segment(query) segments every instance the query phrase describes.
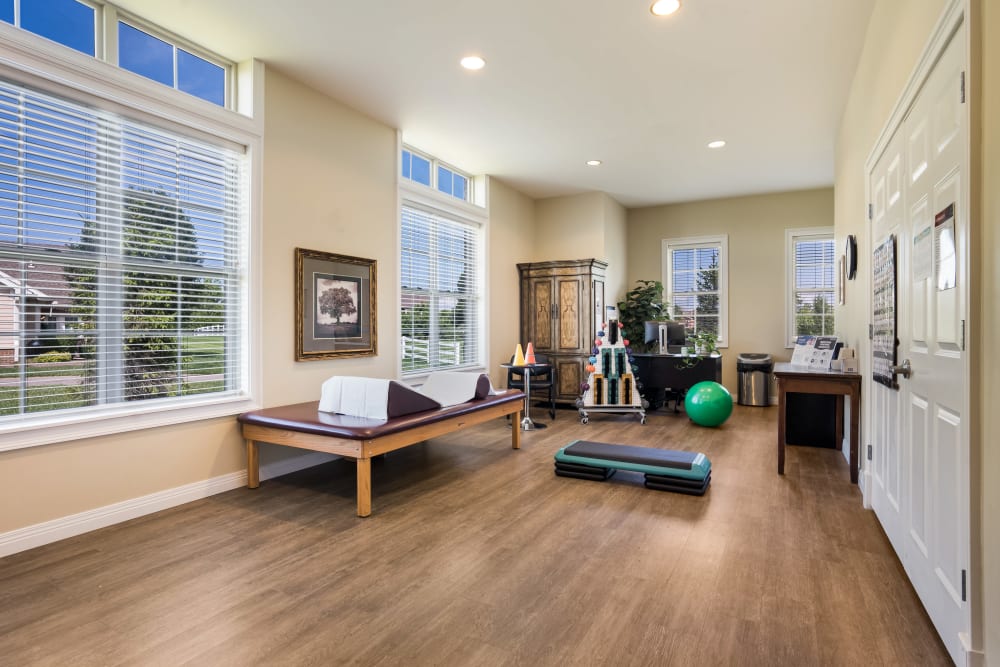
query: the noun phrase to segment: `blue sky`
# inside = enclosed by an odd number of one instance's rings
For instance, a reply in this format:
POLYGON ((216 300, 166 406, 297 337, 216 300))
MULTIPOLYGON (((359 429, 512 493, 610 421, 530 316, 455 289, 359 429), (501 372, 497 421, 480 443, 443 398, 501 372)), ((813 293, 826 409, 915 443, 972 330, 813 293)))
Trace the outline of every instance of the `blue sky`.
MULTIPOLYGON (((123 68, 219 105, 225 104, 225 72, 223 68, 121 21, 118 25, 119 66, 123 68), (176 87, 174 68, 175 49, 176 53, 176 87)), ((73 0, 0 0, 0 20, 15 24, 15 3, 19 2, 20 12, 19 27, 91 56, 95 56, 97 13, 94 8, 73 0)))

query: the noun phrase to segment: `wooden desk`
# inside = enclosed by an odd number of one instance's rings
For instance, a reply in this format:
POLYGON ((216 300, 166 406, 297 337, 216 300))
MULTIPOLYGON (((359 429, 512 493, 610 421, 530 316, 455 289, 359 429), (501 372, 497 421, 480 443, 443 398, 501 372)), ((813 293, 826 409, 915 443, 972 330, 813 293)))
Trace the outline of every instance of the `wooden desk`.
POLYGON ((779 411, 778 422, 778 474, 784 474, 787 406, 786 394, 789 392, 836 395, 836 441, 839 446, 843 438, 843 396, 850 396, 850 434, 849 457, 851 483, 858 483, 860 410, 861 404, 861 375, 857 373, 845 373, 837 371, 817 371, 785 363, 777 363, 774 370, 777 386, 779 411))

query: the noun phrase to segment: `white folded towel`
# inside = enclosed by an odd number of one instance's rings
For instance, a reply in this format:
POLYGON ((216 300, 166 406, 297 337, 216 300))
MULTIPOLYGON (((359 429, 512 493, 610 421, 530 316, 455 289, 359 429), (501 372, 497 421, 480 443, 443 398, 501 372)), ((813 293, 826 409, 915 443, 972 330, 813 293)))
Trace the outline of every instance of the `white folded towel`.
POLYGON ((387 419, 389 380, 383 379, 347 376, 335 376, 323 382, 319 407, 320 411, 374 419, 387 419))

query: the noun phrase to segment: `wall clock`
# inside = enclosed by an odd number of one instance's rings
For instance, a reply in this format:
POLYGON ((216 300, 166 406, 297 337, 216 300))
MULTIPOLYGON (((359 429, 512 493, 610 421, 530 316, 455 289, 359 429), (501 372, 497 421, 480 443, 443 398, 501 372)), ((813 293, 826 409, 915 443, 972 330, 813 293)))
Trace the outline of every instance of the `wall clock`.
POLYGON ((855 235, 848 235, 846 241, 845 253, 846 259, 846 266, 847 278, 851 280, 855 279, 857 268, 857 243, 855 235))

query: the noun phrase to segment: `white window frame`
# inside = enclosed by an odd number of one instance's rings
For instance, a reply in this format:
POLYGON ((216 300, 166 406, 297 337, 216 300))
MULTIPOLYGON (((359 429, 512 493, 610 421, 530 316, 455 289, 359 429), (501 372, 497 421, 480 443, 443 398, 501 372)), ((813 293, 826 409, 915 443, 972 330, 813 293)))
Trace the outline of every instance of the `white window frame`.
MULTIPOLYGON (((174 65, 175 85, 166 87, 171 88, 181 94, 188 95, 176 88, 176 49, 180 48, 223 69, 225 73, 223 108, 234 110, 237 102, 237 67, 235 63, 199 45, 167 31, 140 17, 102 0, 75 0, 81 4, 93 8, 95 13, 95 56, 89 56, 20 27, 20 9, 19 0, 15 2, 15 25, 0 21, 4 27, 13 28, 60 49, 66 49, 80 56, 96 59, 117 66, 118 62, 118 23, 121 21, 173 46, 175 50, 175 61, 174 65)), ((132 72, 126 73, 159 86, 166 85, 132 72)), ((212 102, 190 95, 200 103, 218 106, 212 102)))
POLYGON ((479 204, 480 200, 477 195, 476 180, 472 175, 407 144, 402 144, 397 152, 397 159, 399 166, 397 173, 401 183, 408 183, 419 189, 429 189, 438 194, 447 197, 452 200, 461 202, 463 201, 475 205, 479 204), (425 185, 408 177, 402 176, 402 151, 410 152, 430 162, 430 185, 425 185), (438 167, 443 167, 453 173, 463 177, 467 180, 466 197, 462 199, 438 190, 438 167))
MULTIPOLYGON (((728 234, 717 235, 663 239, 661 244, 662 280, 664 287, 665 298, 670 304, 672 313, 674 312, 672 251, 677 250, 712 247, 719 248, 719 335, 717 343, 718 348, 728 348, 729 344, 728 325, 728 279, 729 275, 728 252, 728 234)), ((695 332, 688 332, 689 335, 695 332)))
MULTIPOLYGON (((487 372, 490 365, 489 353, 488 292, 486 285, 489 274, 488 258, 489 220, 488 210, 485 206, 472 203, 438 191, 435 184, 436 164, 433 157, 400 142, 397 148, 397 184, 398 190, 396 240, 397 276, 395 303, 400 306, 402 298, 402 211, 404 206, 415 207, 469 224, 478 226, 480 235, 478 264, 480 268, 478 320, 480 324, 478 336, 481 363, 467 367, 462 367, 462 371, 477 372, 487 372), (402 176, 401 162, 403 149, 414 152, 432 161, 432 186, 427 186, 402 176)), ((432 371, 403 372, 402 355, 397 344, 396 377, 410 384, 419 385, 432 371)), ((455 171, 469 177, 469 190, 474 201, 486 202, 487 184, 486 177, 473 178, 460 170, 455 171)), ((396 339, 400 342, 402 335, 402 320, 400 312, 396 320, 396 339)))
POLYGON ((263 119, 253 111, 263 109, 263 64, 248 61, 239 71, 246 95, 241 95, 239 114, 137 75, 3 22, 0 26, 0 73, 8 79, 97 107, 129 115, 185 134, 245 146, 248 160, 243 219, 244 236, 240 250, 246 270, 242 295, 241 379, 239 392, 232 396, 185 397, 183 401, 141 402, 92 414, 39 415, 28 423, 13 421, 0 426, 0 451, 36 446, 233 415, 259 407, 261 358, 260 334, 262 285, 260 262, 263 119))
MULTIPOLYGON (((834 240, 834 228, 831 226, 821 227, 793 228, 785 230, 785 323, 786 337, 785 348, 790 349, 794 348, 796 338, 795 327, 795 242, 802 240, 834 240)), ((834 295, 836 295, 837 283, 841 278, 836 273, 837 267, 835 251, 834 256, 834 295)))

